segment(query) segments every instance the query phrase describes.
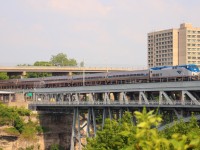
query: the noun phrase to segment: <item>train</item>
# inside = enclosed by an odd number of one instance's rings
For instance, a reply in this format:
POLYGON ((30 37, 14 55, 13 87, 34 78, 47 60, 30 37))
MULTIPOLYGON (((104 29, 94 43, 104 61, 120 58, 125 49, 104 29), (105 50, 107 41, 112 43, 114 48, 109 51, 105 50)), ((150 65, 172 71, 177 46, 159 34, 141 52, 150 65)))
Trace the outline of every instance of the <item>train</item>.
POLYGON ((53 88, 62 87, 85 86, 107 85, 120 84, 129 84, 138 83, 161 82, 167 82, 180 81, 195 80, 199 80, 200 74, 199 68, 194 64, 188 64, 188 65, 166 66, 153 67, 148 69, 140 70, 129 71, 111 72, 98 73, 88 74, 75 75, 69 76, 57 76, 38 78, 30 78, 18 79, 0 80, 0 89, 22 89, 45 88, 53 88))

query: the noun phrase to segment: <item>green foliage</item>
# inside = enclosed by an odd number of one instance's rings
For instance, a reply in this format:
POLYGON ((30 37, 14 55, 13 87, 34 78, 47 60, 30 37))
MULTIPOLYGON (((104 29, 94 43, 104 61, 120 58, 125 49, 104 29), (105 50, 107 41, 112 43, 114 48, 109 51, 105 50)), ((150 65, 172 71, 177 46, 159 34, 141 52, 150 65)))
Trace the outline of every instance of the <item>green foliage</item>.
POLYGON ((156 114, 152 111, 147 112, 144 107, 143 112, 137 112, 139 111, 134 112, 134 116, 136 119, 137 125, 133 125, 132 120, 132 116, 130 113, 126 112, 122 119, 117 121, 113 120, 106 119, 104 129, 97 131, 96 137, 87 139, 87 144, 84 150, 120 150, 118 149, 125 150, 187 150, 194 149, 196 150, 200 148, 200 130, 197 121, 194 117, 190 120, 190 123, 186 125, 181 122, 173 127, 169 128, 164 131, 160 132, 157 129, 158 125, 160 124, 162 120, 160 116, 156 114))
MULTIPOLYGON (((62 53, 60 53, 56 55, 52 55, 50 61, 36 61, 33 65, 27 64, 20 64, 17 66, 76 66, 78 65, 77 61, 73 58, 68 58, 66 54, 62 53)), ((52 73, 42 72, 39 73, 35 72, 27 72, 26 75, 27 78, 34 78, 47 77, 52 76, 52 73)), ((0 74, 0 81, 2 77, 2 79, 7 79, 9 78, 6 74, 3 73, 2 76, 0 72, 0 74)), ((14 76, 10 76, 10 80, 11 79, 16 79, 21 77, 18 75, 12 75, 14 76)), ((82 67, 84 66, 84 62, 81 62, 80 65, 82 67)))
POLYGON ((96 138, 91 138, 88 139, 88 143, 86 147, 87 150, 104 150, 108 149, 110 150, 117 149, 121 149, 126 146, 130 141, 131 143, 132 134, 135 133, 136 129, 131 120, 132 120, 132 115, 131 117, 130 113, 125 113, 124 117, 118 122, 119 121, 114 120, 106 119, 104 128, 101 130, 97 131, 97 135, 96 138))
POLYGON ((51 65, 58 66, 77 66, 77 64, 76 60, 72 58, 73 59, 68 59, 66 54, 62 53, 60 53, 56 55, 52 55, 50 62, 53 64, 51 65))
POLYGON ((52 76, 52 73, 42 72, 39 73, 35 72, 28 72, 26 76, 28 78, 34 78, 47 77, 52 76))
POLYGON ((50 148, 50 150, 63 150, 65 149, 61 146, 57 144, 52 144, 50 148))
POLYGON ((34 64, 34 66, 52 66, 52 64, 50 62, 46 61, 36 61, 34 64))
POLYGON ((23 107, 19 108, 16 108, 17 113, 21 116, 30 116, 31 112, 29 109, 26 109, 23 107))
POLYGON ((5 105, 1 104, 0 105, 0 125, 12 125, 14 120, 17 116, 18 115, 13 107, 9 107, 5 105))
POLYGON ((22 119, 18 116, 14 119, 14 125, 12 125, 16 128, 15 129, 19 131, 19 134, 20 132, 21 134, 24 129, 24 123, 22 119))
POLYGON ((17 126, 19 120, 19 116, 30 116, 30 110, 23 108, 9 107, 5 105, 1 104, 0 105, 0 125, 12 125, 13 123, 17 126))
POLYGON ((6 129, 7 133, 16 134, 14 135, 19 135, 19 133, 21 137, 26 139, 27 140, 34 140, 35 137, 38 132, 37 127, 37 123, 33 123, 33 122, 29 120, 26 124, 22 118, 22 116, 30 116, 31 111, 24 108, 9 107, 5 105, 1 104, 0 105, 0 125, 13 125, 14 128, 12 128, 6 129))
MULTIPOLYGON (((27 78, 32 78, 47 77, 52 76, 52 73, 42 72, 39 73, 35 72, 28 72, 27 74, 27 78)), ((34 66, 52 66, 52 64, 50 62, 46 61, 36 61, 34 64, 34 66)))
POLYGON ((9 79, 20 79, 21 77, 21 75, 11 75, 10 74, 9 79))
POLYGON ((34 145, 32 145, 25 148, 25 149, 20 147, 20 148, 17 149, 20 150, 34 150, 34 145))
POLYGON ((37 124, 29 120, 29 122, 25 124, 24 123, 24 128, 22 132, 21 137, 27 140, 32 141, 30 140, 35 140, 35 138, 37 133, 37 129, 36 128, 37 124))
POLYGON ((124 148, 127 149, 138 149, 155 150, 165 150, 169 148, 169 144, 171 144, 164 138, 160 137, 156 128, 161 122, 162 121, 161 117, 156 114, 153 113, 154 111, 147 112, 145 108, 144 108, 142 113, 137 111, 135 112, 134 113, 135 116, 137 120, 136 130, 135 134, 132 135, 133 139, 127 144, 129 145, 124 148))
POLYGON ((33 66, 30 64, 19 64, 16 66, 33 66))
POLYGON ((49 128, 38 125, 36 126, 36 130, 39 134, 44 133, 49 131, 49 128))
POLYGON ((11 135, 19 136, 20 135, 19 131, 15 128, 13 127, 8 128, 4 129, 5 132, 11 135))
POLYGON ((7 73, 3 72, 0 72, 0 80, 5 80, 9 79, 9 76, 8 78, 7 73))
POLYGON ((195 147, 199 147, 200 149, 200 129, 197 121, 195 117, 193 115, 188 123, 183 122, 183 120, 177 121, 172 127, 168 127, 159 133, 162 135, 162 136, 168 139, 170 139, 171 143, 173 143, 174 148, 185 149, 194 149, 195 147))

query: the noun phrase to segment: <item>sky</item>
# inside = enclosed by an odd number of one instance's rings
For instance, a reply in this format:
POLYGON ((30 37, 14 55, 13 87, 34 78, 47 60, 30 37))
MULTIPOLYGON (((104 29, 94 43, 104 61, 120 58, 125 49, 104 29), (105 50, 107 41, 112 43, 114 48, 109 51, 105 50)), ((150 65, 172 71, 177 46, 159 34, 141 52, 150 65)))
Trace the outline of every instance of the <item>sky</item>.
POLYGON ((147 33, 166 29, 179 28, 181 23, 190 23, 195 27, 200 27, 200 0, 1 0, 0 11, 0 66, 15 66, 19 64, 32 64, 37 61, 49 61, 52 56, 61 53, 66 54, 68 58, 75 58, 78 62, 85 61, 85 66, 92 67, 147 67, 147 33))

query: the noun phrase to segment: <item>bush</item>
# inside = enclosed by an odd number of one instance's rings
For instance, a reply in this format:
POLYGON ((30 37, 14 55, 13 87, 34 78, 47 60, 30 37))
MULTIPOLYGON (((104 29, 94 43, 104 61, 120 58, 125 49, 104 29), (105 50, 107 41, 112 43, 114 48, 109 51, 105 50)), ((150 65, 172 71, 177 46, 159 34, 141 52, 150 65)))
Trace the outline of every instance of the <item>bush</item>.
POLYGON ((20 134, 18 130, 15 129, 17 128, 12 127, 10 128, 8 128, 4 129, 5 132, 12 135, 19 136, 20 134))
POLYGON ((52 144, 50 148, 50 150, 63 150, 65 149, 61 146, 57 144, 52 144))
POLYGON ((44 133, 49 131, 49 128, 38 125, 37 127, 36 125, 36 129, 39 134, 44 133))
POLYGON ((87 139, 87 144, 84 150, 104 150, 108 149, 109 150, 113 149, 120 150, 165 150, 199 150, 200 146, 200 135, 199 137, 200 129, 196 121, 193 117, 189 124, 185 125, 185 123, 181 122, 173 128, 173 127, 161 133, 157 130, 158 125, 163 121, 159 115, 155 114, 151 111, 147 112, 145 108, 144 108, 142 113, 137 111, 134 112, 134 115, 137 121, 137 125, 134 125, 132 121, 132 115, 127 111, 120 121, 107 119, 103 129, 98 131, 95 137, 87 139))
POLYGON ((24 123, 22 119, 18 116, 17 116, 14 121, 14 127, 17 128, 15 129, 19 131, 19 133, 23 133, 22 132, 24 129, 24 123))

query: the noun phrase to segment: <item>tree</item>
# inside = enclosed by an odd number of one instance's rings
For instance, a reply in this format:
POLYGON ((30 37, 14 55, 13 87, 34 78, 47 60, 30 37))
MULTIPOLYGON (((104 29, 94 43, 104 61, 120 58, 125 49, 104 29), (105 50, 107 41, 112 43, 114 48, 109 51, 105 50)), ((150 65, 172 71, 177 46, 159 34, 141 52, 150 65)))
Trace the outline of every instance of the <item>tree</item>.
POLYGON ((77 63, 75 59, 68 59, 66 54, 62 53, 60 53, 56 55, 52 55, 50 62, 53 64, 51 65, 60 66, 77 66, 77 63))
MULTIPOLYGON (((197 150, 200 146, 200 139, 199 132, 200 130, 196 120, 192 119, 188 126, 188 128, 182 127, 180 129, 188 130, 188 134, 182 134, 187 131, 182 131, 177 133, 175 132, 170 132, 171 136, 167 138, 163 135, 166 133, 160 133, 157 129, 158 125, 160 124, 162 120, 160 116, 152 112, 154 111, 147 112, 145 108, 144 108, 142 113, 137 111, 133 113, 137 121, 137 125, 132 124, 132 117, 128 111, 123 117, 122 120, 109 120, 111 119, 106 120, 105 125, 103 129, 98 131, 96 137, 87 139, 87 144, 84 150, 143 150, 188 150, 193 149, 197 150), (195 130, 192 129, 195 128, 195 130)), ((181 131, 178 128, 177 131, 181 131)))
MULTIPOLYGON (((39 73, 35 72, 28 72, 27 74, 27 78, 34 78, 43 77, 47 77, 52 76, 52 73, 42 72, 39 73)), ((46 61, 36 61, 34 64, 34 66, 52 66, 52 64, 50 62, 46 61)))
POLYGON ((3 72, 0 72, 0 80, 4 80, 9 79, 9 76, 8 78, 7 73, 3 72))
POLYGON ((52 64, 50 62, 46 61, 36 61, 34 64, 34 66, 52 66, 52 64))
POLYGON ((33 66, 30 64, 19 64, 16 66, 33 66))
POLYGON ((132 135, 130 134, 134 133, 135 134, 136 129, 131 120, 132 117, 130 113, 126 112, 122 119, 118 121, 116 120, 114 120, 106 119, 104 128, 101 130, 97 131, 97 135, 96 138, 90 138, 88 139, 88 143, 86 146, 86 150, 117 150, 126 147, 130 141, 130 137, 132 137, 132 135))

